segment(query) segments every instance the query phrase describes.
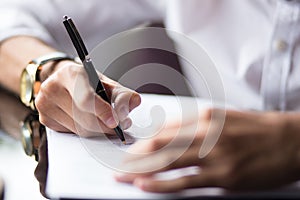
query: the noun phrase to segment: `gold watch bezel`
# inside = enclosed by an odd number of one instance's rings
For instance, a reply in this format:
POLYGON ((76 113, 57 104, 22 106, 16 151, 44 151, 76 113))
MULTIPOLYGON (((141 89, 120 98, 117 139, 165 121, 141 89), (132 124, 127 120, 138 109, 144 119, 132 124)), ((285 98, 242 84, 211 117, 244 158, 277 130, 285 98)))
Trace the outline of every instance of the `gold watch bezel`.
POLYGON ((26 155, 31 156, 34 154, 34 150, 33 143, 32 139, 33 131, 30 125, 30 122, 28 121, 23 121, 21 127, 22 141, 22 145, 26 154, 26 155))
POLYGON ((27 106, 34 110, 35 110, 34 99, 36 93, 35 88, 36 88, 35 85, 38 84, 36 80, 36 75, 40 69, 41 66, 32 62, 31 61, 23 71, 21 75, 20 94, 21 101, 27 106))
POLYGON ((36 112, 36 108, 34 102, 36 94, 37 95, 41 85, 41 81, 39 75, 43 65, 50 61, 70 60, 74 61, 74 58, 64 53, 60 52, 52 52, 48 54, 40 57, 31 61, 22 72, 21 76, 20 91, 20 97, 22 102, 36 112))
POLYGON ((27 156, 34 156, 36 161, 38 161, 38 150, 40 143, 41 135, 45 133, 45 127, 39 122, 38 115, 35 113, 29 113, 24 120, 20 123, 21 139, 23 148, 27 156))

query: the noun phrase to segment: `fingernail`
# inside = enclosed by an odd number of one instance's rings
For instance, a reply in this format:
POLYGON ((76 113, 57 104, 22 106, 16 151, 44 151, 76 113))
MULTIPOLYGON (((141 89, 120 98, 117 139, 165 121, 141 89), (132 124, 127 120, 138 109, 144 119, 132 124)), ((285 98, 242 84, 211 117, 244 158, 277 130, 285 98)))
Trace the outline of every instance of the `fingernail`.
POLYGON ((118 125, 115 119, 113 118, 115 117, 111 117, 107 119, 105 123, 108 127, 113 128, 114 128, 118 125))
POLYGON ((140 104, 141 102, 141 97, 139 95, 135 95, 131 100, 130 104, 130 108, 134 108, 140 104))

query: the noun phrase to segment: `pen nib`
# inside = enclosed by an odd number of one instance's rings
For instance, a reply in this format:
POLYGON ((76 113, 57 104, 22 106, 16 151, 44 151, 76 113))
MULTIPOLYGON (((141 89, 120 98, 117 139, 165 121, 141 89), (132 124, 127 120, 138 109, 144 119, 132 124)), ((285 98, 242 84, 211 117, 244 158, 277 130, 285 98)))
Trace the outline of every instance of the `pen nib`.
POLYGON ((122 141, 122 142, 125 146, 127 144, 126 141, 122 141))

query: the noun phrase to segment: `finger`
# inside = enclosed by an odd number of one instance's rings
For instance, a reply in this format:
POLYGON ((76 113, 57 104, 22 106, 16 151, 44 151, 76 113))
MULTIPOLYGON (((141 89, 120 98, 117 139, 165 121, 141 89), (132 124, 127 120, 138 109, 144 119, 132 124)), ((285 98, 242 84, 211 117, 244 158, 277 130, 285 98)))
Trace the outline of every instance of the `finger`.
POLYGON ((86 113, 79 115, 74 114, 70 116, 70 115, 63 110, 52 102, 43 94, 40 92, 36 99, 36 105, 39 112, 40 118, 41 123, 50 128, 55 130, 60 131, 72 132, 84 137, 96 136, 99 135, 99 132, 112 133, 114 132, 110 129, 104 127, 107 127, 99 120, 93 116, 93 117, 86 113), (99 127, 90 123, 92 118, 96 120, 99 127), (84 116, 83 118, 79 118, 75 116, 84 116), (76 119, 77 121, 73 121, 76 119), (85 119, 84 121, 81 119, 85 119), (90 129, 94 127, 94 129, 90 129))
POLYGON ((210 187, 218 186, 217 185, 215 181, 215 175, 212 173, 201 172, 197 175, 191 175, 169 180, 158 180, 152 177, 139 177, 134 180, 133 184, 139 188, 145 191, 150 192, 160 192, 158 193, 176 192, 185 189, 189 188, 210 187))
POLYGON ((129 155, 124 160, 123 170, 127 173, 123 174, 125 182, 127 178, 126 176, 127 174, 130 179, 131 173, 139 173, 139 175, 148 175, 167 170, 172 169, 195 165, 200 165, 207 166, 211 162, 218 151, 214 151, 207 158, 199 160, 199 151, 205 135, 201 133, 201 132, 195 135, 186 133, 186 131, 190 131, 189 128, 186 130, 184 129, 183 133, 178 135, 174 134, 162 134, 158 137, 149 140, 139 141, 128 150, 129 155))
POLYGON ((120 182, 132 182, 135 178, 143 176, 149 176, 161 172, 181 168, 192 166, 199 166, 201 163, 197 155, 198 155, 199 148, 195 149, 184 152, 184 149, 181 153, 180 150, 170 150, 167 152, 160 153, 153 156, 150 156, 133 161, 127 163, 122 166, 125 173, 119 173, 115 175, 116 179, 120 182))
POLYGON ((168 122, 167 126, 165 127, 168 129, 178 129, 182 127, 185 127, 192 126, 198 123, 199 125, 201 120, 201 124, 204 123, 202 118, 200 118, 200 115, 198 118, 193 116, 189 117, 187 117, 183 119, 182 118, 179 122, 179 120, 176 120, 168 122))
POLYGON ((116 175, 119 181, 124 182, 130 182, 135 178, 141 176, 147 176, 161 172, 175 169, 188 167, 193 166, 202 166, 202 160, 200 160, 198 156, 199 148, 194 147, 194 148, 186 150, 187 149, 170 149, 162 151, 153 155, 129 161, 122 165, 122 169, 124 173, 120 173, 116 175))
POLYGON ((93 90, 93 89, 89 84, 87 75, 82 67, 69 67, 64 70, 59 70, 54 74, 58 77, 52 76, 54 80, 52 85, 49 86, 51 89, 51 86, 54 85, 52 91, 56 89, 55 86, 57 80, 61 80, 66 79, 65 84, 66 89, 73 98, 73 102, 77 107, 80 111, 91 113, 96 115, 107 127, 112 128, 116 127, 118 124, 118 120, 110 104, 97 95, 93 90), (66 78, 66 73, 68 75, 66 78))
POLYGON ((122 120, 128 116, 129 112, 139 105, 140 105, 141 101, 139 94, 134 91, 129 89, 122 86, 117 86, 119 87, 115 87, 112 91, 112 101, 114 102, 114 106, 115 110, 116 111, 120 121, 121 120, 122 120))
MULTIPOLYGON (((124 175, 123 173, 115 173, 114 175, 114 179, 119 182, 125 183, 129 183, 132 184, 137 177, 140 177, 136 174, 128 174, 124 175)), ((148 175, 143 175, 146 176, 148 175)))
POLYGON ((52 119, 48 116, 40 114, 39 117, 39 121, 44 125, 58 132, 73 133, 73 132, 56 121, 52 119))
POLYGON ((132 123, 132 120, 129 118, 125 118, 124 120, 120 122, 120 124, 123 130, 125 130, 131 127, 132 123))
POLYGON ((133 110, 135 107, 139 106, 141 102, 141 98, 139 94, 133 90, 132 90, 121 85, 117 82, 107 77, 100 73, 98 73, 99 76, 103 84, 106 89, 107 93, 111 99, 111 103, 112 101, 114 103, 116 108, 122 108, 122 105, 128 107, 129 112, 133 110))
POLYGON ((147 155, 150 153, 156 152, 166 146, 176 148, 187 147, 192 145, 199 146, 202 144, 203 139, 205 135, 201 129, 202 128, 198 128, 194 126, 196 125, 190 125, 188 126, 167 128, 162 130, 152 138, 148 139, 141 140, 136 143, 130 147, 129 152, 134 155, 137 154, 141 155, 142 154, 147 155))
MULTIPOLYGON (((47 102, 48 105, 53 104, 55 104, 64 112, 76 122, 75 125, 77 126, 79 125, 78 129, 82 130, 86 129, 85 130, 89 132, 108 133, 112 133, 111 129, 110 129, 92 113, 85 112, 79 109, 76 105, 77 104, 72 104, 73 101, 70 95, 66 89, 61 85, 57 83, 53 86, 54 84, 51 79, 47 81, 49 82, 44 83, 42 87, 41 91, 39 95, 42 102, 40 104, 47 102), (55 87, 56 88, 56 92, 51 92, 53 87, 55 87)), ((47 108, 50 109, 52 108, 47 108)), ((57 116, 52 116, 55 117, 57 116)), ((87 134, 90 135, 92 134, 87 134)))
MULTIPOLYGON (((99 136, 100 131, 94 131, 81 126, 81 125, 74 121, 70 116, 66 114, 61 114, 64 112, 59 108, 57 106, 57 110, 56 108, 52 108, 51 111, 46 114, 44 114, 40 115, 41 120, 40 118, 41 123, 54 130, 61 132, 72 132, 82 137, 90 137, 99 136), (59 115, 56 113, 60 113, 59 115), (55 117, 52 116, 55 115, 55 117)), ((113 130, 111 129, 103 129, 101 133, 115 134, 113 130)))
MULTIPOLYGON (((60 131, 64 131, 65 129, 68 133, 69 132, 77 133, 76 128, 72 119, 58 107, 51 107, 48 112, 39 111, 39 119, 42 124, 54 130, 60 131)), ((48 107, 50 106, 46 106, 44 107, 48 107)))
POLYGON ((71 116, 76 123, 74 124, 77 126, 81 127, 86 130, 90 132, 97 132, 97 136, 98 135, 102 133, 111 133, 112 131, 112 129, 107 127, 98 117, 93 114, 86 112, 84 112, 78 108, 76 107, 78 106, 74 105, 72 110, 72 116, 71 116))

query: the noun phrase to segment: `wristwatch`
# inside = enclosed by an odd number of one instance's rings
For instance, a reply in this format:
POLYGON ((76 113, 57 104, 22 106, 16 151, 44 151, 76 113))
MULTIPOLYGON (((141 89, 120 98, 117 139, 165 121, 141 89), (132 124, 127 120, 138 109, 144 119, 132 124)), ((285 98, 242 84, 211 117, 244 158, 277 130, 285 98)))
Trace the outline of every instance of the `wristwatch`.
POLYGON ((64 53, 60 52, 54 52, 41 57, 40 57, 29 62, 29 63, 23 71, 21 75, 20 88, 20 97, 22 102, 33 110, 36 110, 34 102, 34 100, 39 90, 41 84, 40 73, 42 66, 48 62, 53 61, 70 60, 74 60, 74 58, 64 53))
POLYGON ((38 161, 39 157, 38 156, 38 150, 40 142, 42 135, 46 133, 45 125, 44 127, 39 121, 39 117, 37 113, 30 113, 21 123, 22 146, 27 156, 34 156, 36 161, 38 161))

